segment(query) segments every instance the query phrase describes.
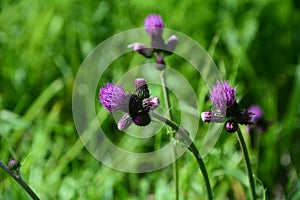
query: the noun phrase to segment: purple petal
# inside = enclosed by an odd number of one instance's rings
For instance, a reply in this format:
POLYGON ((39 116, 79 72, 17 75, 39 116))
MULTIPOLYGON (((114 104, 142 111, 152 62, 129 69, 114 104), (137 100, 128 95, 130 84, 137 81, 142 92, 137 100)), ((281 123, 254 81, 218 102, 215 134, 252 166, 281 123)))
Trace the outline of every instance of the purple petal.
POLYGON ((132 122, 132 120, 128 113, 125 113, 119 121, 118 124, 118 129, 122 131, 126 130, 131 124, 132 122))
POLYGON ((163 31, 164 25, 161 16, 156 14, 149 14, 145 19, 144 24, 146 32, 152 37, 152 36, 157 35, 161 35, 163 31))

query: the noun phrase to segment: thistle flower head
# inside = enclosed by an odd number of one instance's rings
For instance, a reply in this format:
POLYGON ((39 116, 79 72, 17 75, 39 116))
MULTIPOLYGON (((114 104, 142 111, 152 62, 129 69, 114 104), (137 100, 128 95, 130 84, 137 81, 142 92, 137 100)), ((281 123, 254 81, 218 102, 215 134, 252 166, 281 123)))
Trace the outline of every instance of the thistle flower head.
POLYGON ((256 114, 247 110, 240 110, 238 105, 236 101, 236 93, 235 89, 229 85, 227 81, 221 82, 222 81, 217 81, 210 93, 209 97, 213 103, 217 108, 217 110, 213 110, 207 111, 201 113, 201 117, 203 122, 218 122, 220 123, 227 119, 225 126, 226 131, 232 133, 238 130, 238 124, 249 125, 255 124, 257 122, 257 118, 256 114))
POLYGON ((144 24, 146 32, 152 37, 154 36, 158 36, 162 35, 163 30, 164 26, 161 16, 156 14, 149 14, 145 19, 144 24))
POLYGON ((129 94, 125 92, 123 88, 119 86, 108 83, 103 86, 100 90, 99 96, 100 102, 104 107, 106 109, 110 111, 111 113, 120 109, 125 112, 123 116, 118 123, 118 130, 124 130, 128 128, 132 122, 139 126, 144 126, 148 125, 151 121, 150 114, 149 116, 149 111, 154 109, 159 106, 159 101, 158 97, 150 97, 150 93, 145 79, 141 78, 137 78, 135 81, 135 89, 134 93, 129 94))
POLYGON ((100 89, 99 98, 100 102, 104 107, 106 109, 110 111, 111 112, 113 112, 120 109, 124 110, 128 109, 128 100, 130 95, 126 93, 122 87, 108 83, 107 83, 100 89))
POLYGON ((223 111, 232 106, 236 103, 236 93, 235 88, 233 88, 229 85, 227 81, 221 82, 222 81, 217 81, 217 82, 213 87, 212 91, 210 93, 210 98, 213 103, 219 110, 223 110, 223 111))

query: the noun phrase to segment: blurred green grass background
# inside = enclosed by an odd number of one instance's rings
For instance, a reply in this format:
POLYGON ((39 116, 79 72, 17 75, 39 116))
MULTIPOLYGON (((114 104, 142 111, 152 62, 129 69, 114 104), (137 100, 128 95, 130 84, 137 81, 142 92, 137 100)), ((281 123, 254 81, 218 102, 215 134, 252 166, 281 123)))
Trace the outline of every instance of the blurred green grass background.
MULTIPOLYGON (((300 52, 300 4, 298 0, 226 1, 198 1, 194 0, 180 1, 171 0, 165 1, 76 1, 72 0, 60 1, 50 1, 22 0, 17 1, 1 0, 0 7, 0 159, 5 162, 14 157, 22 162, 21 173, 24 178, 42 199, 174 199, 174 191, 171 166, 155 172, 140 174, 122 173, 104 166, 85 150, 74 127, 72 113, 72 89, 77 70, 90 51, 101 42, 114 34, 133 28, 142 27, 144 18, 150 13, 157 13, 161 15, 167 28, 181 32, 193 38, 207 50, 217 65, 223 77, 238 86, 239 103, 245 108, 254 103, 263 107, 265 118, 273 122, 263 135, 255 135, 256 143, 250 150, 255 173, 264 185, 257 184, 257 189, 261 197, 265 187, 267 199, 300 199, 300 189, 299 173, 300 165, 300 124, 300 52)), ((235 135, 230 135, 224 132, 213 150, 205 159, 215 198, 220 199, 243 199, 250 197, 247 178, 241 153, 235 135)), ((205 199, 206 194, 203 179, 192 156, 187 153, 179 159, 179 173, 180 199, 205 199)), ((30 199, 15 181, 1 170, 0 175, 0 195, 2 199, 30 199)), ((107 76, 107 80, 114 80, 114 74, 121 75, 131 68, 129 64, 133 56, 124 58, 124 66, 110 68, 111 74, 107 76)), ((107 127, 112 127, 112 134, 121 135, 110 115, 106 113, 103 117, 107 127)), ((201 111, 209 109, 211 105, 207 98, 207 89, 204 90, 200 104, 201 111)), ((175 68, 187 77, 195 77, 194 70, 184 70, 184 64, 175 68)), ((199 80, 191 81, 191 85, 195 88, 199 87, 199 80)), ((178 60, 169 58, 170 66, 175 66, 178 60)), ((207 128, 207 124, 199 122, 199 130, 207 128)), ((138 55, 134 55, 135 59, 144 60, 138 55)), ((202 143, 195 141, 198 147, 202 143)))

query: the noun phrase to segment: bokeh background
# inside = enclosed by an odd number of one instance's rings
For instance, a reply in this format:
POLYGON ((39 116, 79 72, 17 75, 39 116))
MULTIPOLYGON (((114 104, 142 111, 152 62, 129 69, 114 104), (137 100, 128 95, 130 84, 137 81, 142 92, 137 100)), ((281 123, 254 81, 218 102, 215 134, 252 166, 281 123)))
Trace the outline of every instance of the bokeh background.
MULTIPOLYGON (((246 108, 252 104, 260 105, 269 124, 268 128, 262 133, 245 134, 256 176, 258 195, 270 199, 300 199, 299 171, 300 167, 300 122, 300 3, 296 0, 252 0, 199 1, 195 0, 177 1, 173 0, 161 1, 141 1, 137 0, 125 1, 70 1, 2 0, 0 5, 0 159, 6 163, 11 156, 22 162, 21 175, 42 199, 174 199, 174 183, 171 166, 155 172, 140 174, 124 173, 104 166, 87 151, 80 140, 73 122, 72 111, 72 91, 75 77, 80 65, 93 48, 104 40, 115 34, 132 28, 143 27, 144 18, 151 13, 161 14, 166 27, 183 33, 191 37, 206 49, 217 65, 223 77, 237 87, 240 106, 246 108)), ((235 135, 224 131, 215 147, 205 159, 215 198, 220 199, 246 199, 250 197, 247 176, 242 155, 235 135)), ((180 199, 206 199, 206 193, 202 176, 192 155, 188 152, 178 160, 180 199)), ((204 84, 200 85, 194 70, 184 68, 186 64, 175 57, 168 58, 167 63, 186 76, 201 98, 200 111, 207 110, 212 106, 207 97, 208 91, 204 84), (203 90, 196 89, 204 86, 203 90)), ((108 81, 116 80, 132 67, 145 59, 136 54, 128 54, 123 57, 107 71, 105 78, 99 82, 99 87, 108 81)), ((30 199, 17 183, 3 171, 0 171, 0 199, 30 199)), ((111 130, 111 139, 118 142, 122 135, 111 116, 95 101, 95 107, 104 113, 101 117, 103 127, 111 130)), ((202 137, 201 130, 207 129, 208 125, 198 121, 195 125, 200 127, 195 143, 199 148, 202 137)), ((149 142, 144 151, 152 148, 149 142)))

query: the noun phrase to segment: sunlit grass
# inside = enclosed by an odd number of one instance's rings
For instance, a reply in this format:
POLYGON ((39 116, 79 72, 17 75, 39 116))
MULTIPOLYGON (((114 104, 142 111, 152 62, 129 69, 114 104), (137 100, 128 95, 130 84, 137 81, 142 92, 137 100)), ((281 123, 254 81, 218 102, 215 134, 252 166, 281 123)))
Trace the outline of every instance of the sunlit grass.
MULTIPOLYGON (((173 29, 192 37, 208 51, 220 70, 222 77, 237 85, 240 104, 245 108, 252 104, 258 104, 263 108, 266 119, 270 120, 271 125, 263 135, 255 135, 257 146, 251 147, 249 134, 244 135, 250 151, 254 172, 263 185, 257 184, 257 193, 263 196, 263 187, 267 188, 266 195, 271 199, 299 199, 299 125, 300 77, 299 73, 300 21, 299 7, 295 1, 280 2, 275 0, 255 1, 163 1, 102 1, 93 3, 86 1, 36 1, 32 0, 14 1, 3 0, 0 4, 0 138, 1 161, 7 162, 11 156, 21 161, 21 175, 38 195, 43 199, 175 199, 171 166, 155 172, 140 174, 123 173, 107 167, 93 157, 84 147, 73 124, 72 107, 72 93, 75 76, 83 60, 95 46, 112 35, 131 28, 142 27, 145 16, 152 12, 161 14, 167 28, 173 29)), ((212 186, 215 199, 227 199, 250 198, 250 192, 243 159, 235 136, 223 131, 214 149, 204 158, 212 186)), ((187 152, 179 160, 179 190, 180 199, 205 199, 206 193, 203 179, 191 154, 187 152)), ((199 111, 209 109, 211 105, 207 98, 208 90, 201 78, 194 74, 195 70, 178 57, 168 58, 169 64, 190 80, 190 84, 200 98, 199 111)), ((115 62, 106 73, 105 81, 114 81, 129 69, 145 61, 138 55, 128 55, 115 62)), ((30 199, 19 185, 3 171, 0 171, 0 195, 2 199, 30 199)), ((105 128, 114 130, 115 138, 122 137, 122 132, 117 131, 115 122, 107 112, 102 112, 101 118, 106 124, 101 124, 105 128)), ((194 143, 199 147, 203 138, 202 130, 207 130, 207 125, 199 121, 199 130, 194 143)), ((103 109, 95 99, 95 106, 99 110, 103 109)), ((154 87, 153 93, 159 90, 154 87)), ((173 81, 171 76, 166 78, 173 81)))

